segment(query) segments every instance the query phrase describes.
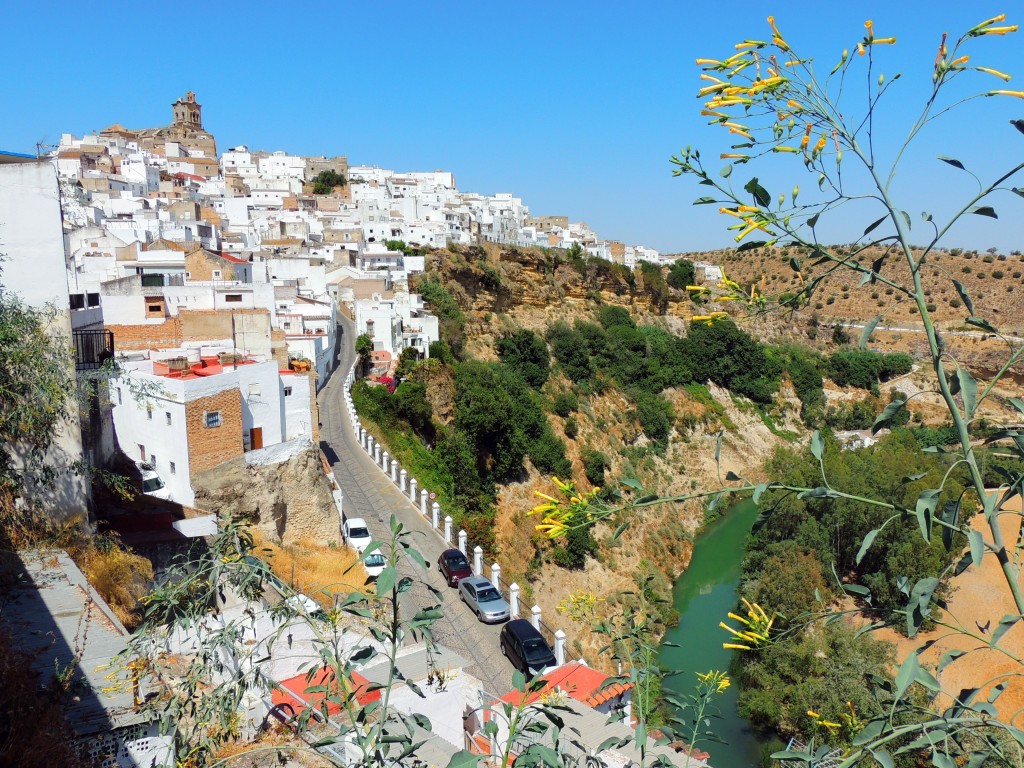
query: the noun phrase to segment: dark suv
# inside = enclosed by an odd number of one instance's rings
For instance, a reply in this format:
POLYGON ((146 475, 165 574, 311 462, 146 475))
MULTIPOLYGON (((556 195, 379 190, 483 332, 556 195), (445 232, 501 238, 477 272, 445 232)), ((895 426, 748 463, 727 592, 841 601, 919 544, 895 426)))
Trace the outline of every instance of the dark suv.
POLYGON ((465 555, 459 549, 448 549, 441 553, 438 560, 438 567, 449 586, 456 587, 461 579, 469 577, 473 575, 470 565, 465 555))
POLYGON ((505 625, 500 634, 500 646, 502 654, 507 657, 513 666, 529 678, 542 673, 548 668, 556 665, 556 660, 551 648, 539 632, 527 619, 515 619, 505 625))

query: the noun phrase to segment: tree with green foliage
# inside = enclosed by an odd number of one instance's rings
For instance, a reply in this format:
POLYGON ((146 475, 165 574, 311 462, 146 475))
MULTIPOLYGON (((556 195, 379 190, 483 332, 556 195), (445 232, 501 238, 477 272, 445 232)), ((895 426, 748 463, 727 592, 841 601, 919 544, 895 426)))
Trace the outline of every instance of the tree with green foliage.
POLYGON ((497 339, 495 346, 501 361, 521 376, 526 383, 535 389, 540 389, 547 380, 550 370, 550 355, 547 344, 542 337, 527 329, 520 329, 510 333, 504 334, 497 339))
POLYGON ((329 195, 333 193, 336 188, 345 186, 348 182, 344 174, 338 172, 331 169, 326 169, 313 178, 313 193, 316 195, 329 195))
POLYGON ((683 258, 675 261, 669 268, 667 279, 668 285, 678 290, 685 290, 687 286, 694 284, 696 275, 694 266, 691 260, 683 258))
POLYGON ((48 483, 57 473, 69 471, 70 467, 55 468, 48 460, 48 451, 62 423, 67 419, 76 417, 74 368, 69 339, 51 332, 56 309, 39 310, 28 306, 15 295, 0 286, 0 492, 16 493, 27 486, 48 483))
POLYGON ((575 383, 585 382, 591 378, 593 371, 585 340, 583 336, 563 321, 557 321, 547 330, 547 339, 551 346, 552 353, 568 379, 575 383))

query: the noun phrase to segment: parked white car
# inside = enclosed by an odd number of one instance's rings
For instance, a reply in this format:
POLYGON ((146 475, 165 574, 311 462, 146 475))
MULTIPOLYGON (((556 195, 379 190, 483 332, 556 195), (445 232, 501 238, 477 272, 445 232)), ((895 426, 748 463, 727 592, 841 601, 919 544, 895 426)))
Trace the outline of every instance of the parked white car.
POLYGON ((166 487, 164 482, 151 464, 139 461, 136 465, 141 475, 142 481, 142 490, 145 494, 156 498, 165 499, 169 498, 170 491, 166 487))
POLYGON ((375 551, 366 556, 363 562, 364 567, 368 575, 370 580, 375 580, 385 568, 387 565, 387 560, 379 551, 375 551))
POLYGON ((364 519, 360 518, 348 518, 344 524, 344 535, 346 543, 353 548, 360 554, 368 547, 372 539, 367 525, 364 519))

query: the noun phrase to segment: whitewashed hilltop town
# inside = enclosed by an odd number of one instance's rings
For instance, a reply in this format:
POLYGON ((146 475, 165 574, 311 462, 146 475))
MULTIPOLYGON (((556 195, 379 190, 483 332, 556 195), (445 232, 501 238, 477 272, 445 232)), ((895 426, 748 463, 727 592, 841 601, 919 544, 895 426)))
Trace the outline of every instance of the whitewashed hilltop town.
MULTIPOLYGON (((407 521, 439 587, 460 584, 457 596, 475 600, 474 616, 450 597, 433 646, 410 640, 398 651, 402 680, 394 683, 389 707, 410 717, 420 764, 447 765, 457 754, 497 762, 509 730, 499 722, 508 705, 523 701, 512 674, 546 671, 546 685, 529 694, 530 701, 554 697, 575 714, 579 758, 598 751, 607 766, 637 761, 630 719, 631 685, 607 685, 608 677, 573 655, 558 616, 546 616, 522 594, 440 508, 432 491, 403 468, 360 426, 351 398, 355 336, 371 338, 371 377, 392 376, 405 349, 424 359, 439 339, 439 320, 409 288, 409 275, 423 271, 428 250, 486 242, 574 249, 633 268, 639 261, 663 262, 656 250, 599 238, 587 225, 559 216, 533 216, 521 198, 505 193, 490 196, 460 191, 451 171, 397 172, 333 157, 307 157, 235 147, 219 153, 195 93, 189 92, 173 103, 168 126, 133 130, 118 124, 82 137, 64 133, 58 146, 33 154, 0 152, 0 241, 3 287, 30 307, 54 311, 49 331, 72 341, 79 386, 116 361, 118 375, 93 388, 82 418, 63 422, 49 451, 55 473, 29 490, 41 506, 109 525, 128 544, 150 550, 211 536, 232 511, 253 515, 266 541, 312 540, 360 553, 372 537, 386 538, 389 513, 407 521), (141 486, 143 512, 96 508, 88 475, 72 467, 107 465, 118 456, 141 486), (505 606, 500 616, 483 607, 491 592, 505 606), (414 718, 429 711, 430 733, 414 718)), ((80 704, 66 714, 87 764, 115 768, 174 764, 174 733, 136 712, 147 692, 111 685, 108 671, 132 635, 67 555, 24 552, 19 565, 23 595, 0 619, 16 644, 35 650, 44 679, 65 664, 81 679, 80 704)), ((337 710, 324 704, 324 687, 311 694, 308 670, 320 657, 309 619, 324 609, 280 579, 269 577, 258 601, 227 590, 223 603, 189 634, 168 636, 165 652, 186 660, 210 634, 239 625, 256 668, 243 658, 224 658, 225 669, 255 676, 237 707, 238 738, 257 738, 309 708, 331 710, 316 727, 328 736, 337 710), (294 610, 281 619, 282 602, 294 610)), ((363 664, 351 675, 361 706, 377 701, 393 669, 360 648, 387 646, 360 626, 346 627, 342 646, 363 664)), ((322 758, 348 765, 359 758, 355 740, 318 746, 322 758)), ((371 579, 385 568, 378 553, 358 562, 371 579)), ((411 613, 430 608, 430 597, 409 592, 411 613)), ((514 753, 546 737, 523 733, 514 753)), ((647 755, 674 753, 649 741, 647 755)), ((704 754, 693 752, 690 766, 704 765, 704 754)))

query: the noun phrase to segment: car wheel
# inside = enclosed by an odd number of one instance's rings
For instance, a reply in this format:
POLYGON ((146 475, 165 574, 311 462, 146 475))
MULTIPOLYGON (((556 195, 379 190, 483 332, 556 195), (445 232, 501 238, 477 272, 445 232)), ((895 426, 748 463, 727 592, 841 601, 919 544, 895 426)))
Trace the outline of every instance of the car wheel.
POLYGON ((507 658, 507 652, 504 644, 500 644, 500 648, 501 654, 507 658))
POLYGON ((466 603, 465 597, 463 592, 460 589, 459 594, 460 600, 464 603, 466 603))
POLYGON ((477 612, 478 621, 483 622, 484 620, 482 612, 477 611, 479 612, 477 612))

